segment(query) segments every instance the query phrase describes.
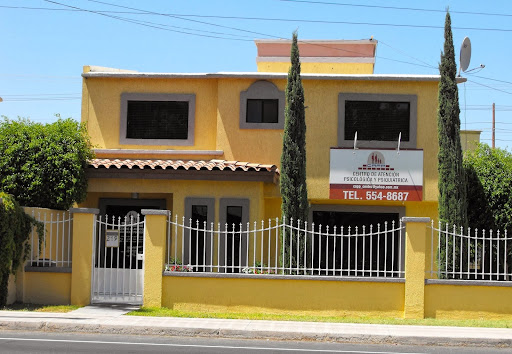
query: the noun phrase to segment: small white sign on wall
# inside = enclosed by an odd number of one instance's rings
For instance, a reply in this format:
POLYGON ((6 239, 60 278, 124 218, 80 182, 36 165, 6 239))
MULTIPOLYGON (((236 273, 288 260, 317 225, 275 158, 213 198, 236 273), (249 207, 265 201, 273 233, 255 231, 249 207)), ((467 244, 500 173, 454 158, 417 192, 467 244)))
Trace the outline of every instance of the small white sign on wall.
POLYGON ((119 230, 109 229, 108 230, 107 228, 105 237, 106 243, 106 247, 119 247, 119 234, 120 236, 119 230))

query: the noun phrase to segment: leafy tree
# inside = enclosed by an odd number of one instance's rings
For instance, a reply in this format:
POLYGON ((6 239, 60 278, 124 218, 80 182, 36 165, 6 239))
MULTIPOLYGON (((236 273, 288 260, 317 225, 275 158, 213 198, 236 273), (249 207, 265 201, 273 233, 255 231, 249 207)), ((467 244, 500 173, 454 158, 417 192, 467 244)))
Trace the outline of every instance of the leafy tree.
MULTIPOLYGON (((291 66, 288 73, 286 92, 285 122, 281 163, 280 189, 282 198, 282 205, 281 209, 283 217, 297 221, 306 221, 308 216, 308 201, 306 179, 306 131, 304 97, 304 92, 300 75, 301 70, 299 58, 299 51, 297 41, 297 33, 294 31, 291 49, 291 66)), ((282 234, 282 249, 284 262, 283 267, 304 267, 304 234, 287 230, 282 234), (299 254, 297 258, 297 247, 299 247, 299 254)))
POLYGON ((35 123, 25 119, 11 120, 3 116, 4 120, 0 122, 0 190, 13 195, 21 205, 43 207, 55 209, 67 209, 72 206, 74 202, 80 202, 85 199, 87 190, 87 180, 85 174, 88 160, 93 157, 90 141, 86 131, 85 126, 71 119, 59 119, 55 123, 47 124, 35 123))
POLYGON ((511 231, 512 225, 512 153, 502 149, 497 148, 493 149, 487 144, 480 144, 478 148, 473 152, 467 152, 464 158, 464 166, 468 181, 467 187, 468 203, 472 207, 468 209, 468 215, 469 223, 472 228, 484 229, 505 230, 511 231))
MULTIPOLYGON (((462 164, 462 152, 460 140, 460 112, 456 79, 456 67, 450 15, 447 11, 445 22, 444 41, 444 51, 441 56, 440 71, 438 119, 438 138, 439 142, 438 165, 439 178, 438 182, 439 192, 439 219, 444 223, 467 228, 467 207, 466 180, 462 164)), ((448 271, 454 270, 453 263, 459 264, 458 260, 460 255, 459 245, 453 245, 450 236, 447 243, 442 235, 441 244, 441 259, 448 262, 448 271)))
MULTIPOLYGON (((478 235, 482 235, 481 230, 494 230, 493 238, 499 234, 495 231, 500 230, 500 236, 505 237, 504 231, 510 234, 512 226, 512 153, 499 148, 493 149, 486 144, 480 144, 476 151, 466 153, 464 160, 464 166, 468 179, 467 191, 468 195, 468 202, 472 207, 468 209, 468 217, 471 227, 480 230, 478 235)), ((495 274, 503 272, 503 266, 507 265, 506 273, 512 272, 512 244, 508 242, 494 242, 480 241, 478 245, 478 254, 480 259, 491 260, 480 263, 483 274, 495 274), (506 261, 502 257, 502 252, 506 252, 506 261), (498 254, 498 246, 502 247, 498 254)), ((503 276, 493 276, 485 275, 482 279, 503 280, 509 280, 503 276)), ((490 236, 489 231, 484 234, 490 236)))
POLYGON ((6 305, 8 289, 8 282, 10 274, 14 274, 22 263, 29 258, 30 246, 27 242, 33 227, 37 225, 40 243, 43 239, 43 225, 32 217, 26 214, 13 197, 5 193, 0 192, 0 294, 0 309, 6 305))

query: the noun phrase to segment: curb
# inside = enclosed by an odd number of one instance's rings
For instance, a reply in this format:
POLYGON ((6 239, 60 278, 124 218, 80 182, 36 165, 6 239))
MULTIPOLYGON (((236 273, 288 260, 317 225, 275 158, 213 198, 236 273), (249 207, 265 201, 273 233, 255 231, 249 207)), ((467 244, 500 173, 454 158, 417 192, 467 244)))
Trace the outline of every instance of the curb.
POLYGON ((298 341, 324 341, 346 343, 389 344, 436 346, 447 346, 502 347, 512 347, 512 339, 467 338, 451 337, 432 337, 388 335, 354 334, 335 334, 291 332, 259 331, 224 329, 198 328, 163 327, 153 326, 149 327, 129 325, 128 326, 114 325, 62 323, 47 321, 38 322, 18 321, 0 321, 0 330, 17 330, 70 333, 86 333, 132 335, 173 336, 218 338, 275 340, 298 341))

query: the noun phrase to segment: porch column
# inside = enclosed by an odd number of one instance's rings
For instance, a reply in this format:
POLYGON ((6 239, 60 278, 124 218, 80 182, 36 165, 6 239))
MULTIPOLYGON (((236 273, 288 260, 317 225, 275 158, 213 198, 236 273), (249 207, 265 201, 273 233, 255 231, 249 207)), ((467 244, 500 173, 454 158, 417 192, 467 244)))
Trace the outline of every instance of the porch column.
POLYGON ((82 306, 87 305, 91 303, 91 291, 92 271, 93 245, 96 216, 99 212, 99 209, 85 208, 73 208, 69 210, 73 214, 72 247, 72 265, 71 288, 71 304, 82 306))
POLYGON ((424 319, 425 297, 425 280, 426 258, 428 227, 430 221, 430 217, 403 217, 402 220, 406 226, 405 266, 405 290, 404 317, 414 319, 424 319))
POLYGON ((166 250, 167 228, 167 219, 170 211, 164 210, 143 209, 141 212, 145 216, 144 265, 143 307, 161 307, 162 301, 162 283, 163 279, 162 275, 164 270, 166 250))

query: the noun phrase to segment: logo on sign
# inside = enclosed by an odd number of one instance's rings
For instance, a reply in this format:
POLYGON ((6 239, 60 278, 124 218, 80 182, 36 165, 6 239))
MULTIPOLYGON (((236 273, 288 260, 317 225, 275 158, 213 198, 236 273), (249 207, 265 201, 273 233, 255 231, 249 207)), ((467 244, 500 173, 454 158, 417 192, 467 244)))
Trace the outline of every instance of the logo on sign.
POLYGON ((358 170, 381 170, 392 171, 395 169, 389 166, 391 165, 386 165, 384 156, 381 152, 377 151, 374 151, 369 154, 367 161, 367 164, 365 164, 360 167, 358 167, 358 170))

